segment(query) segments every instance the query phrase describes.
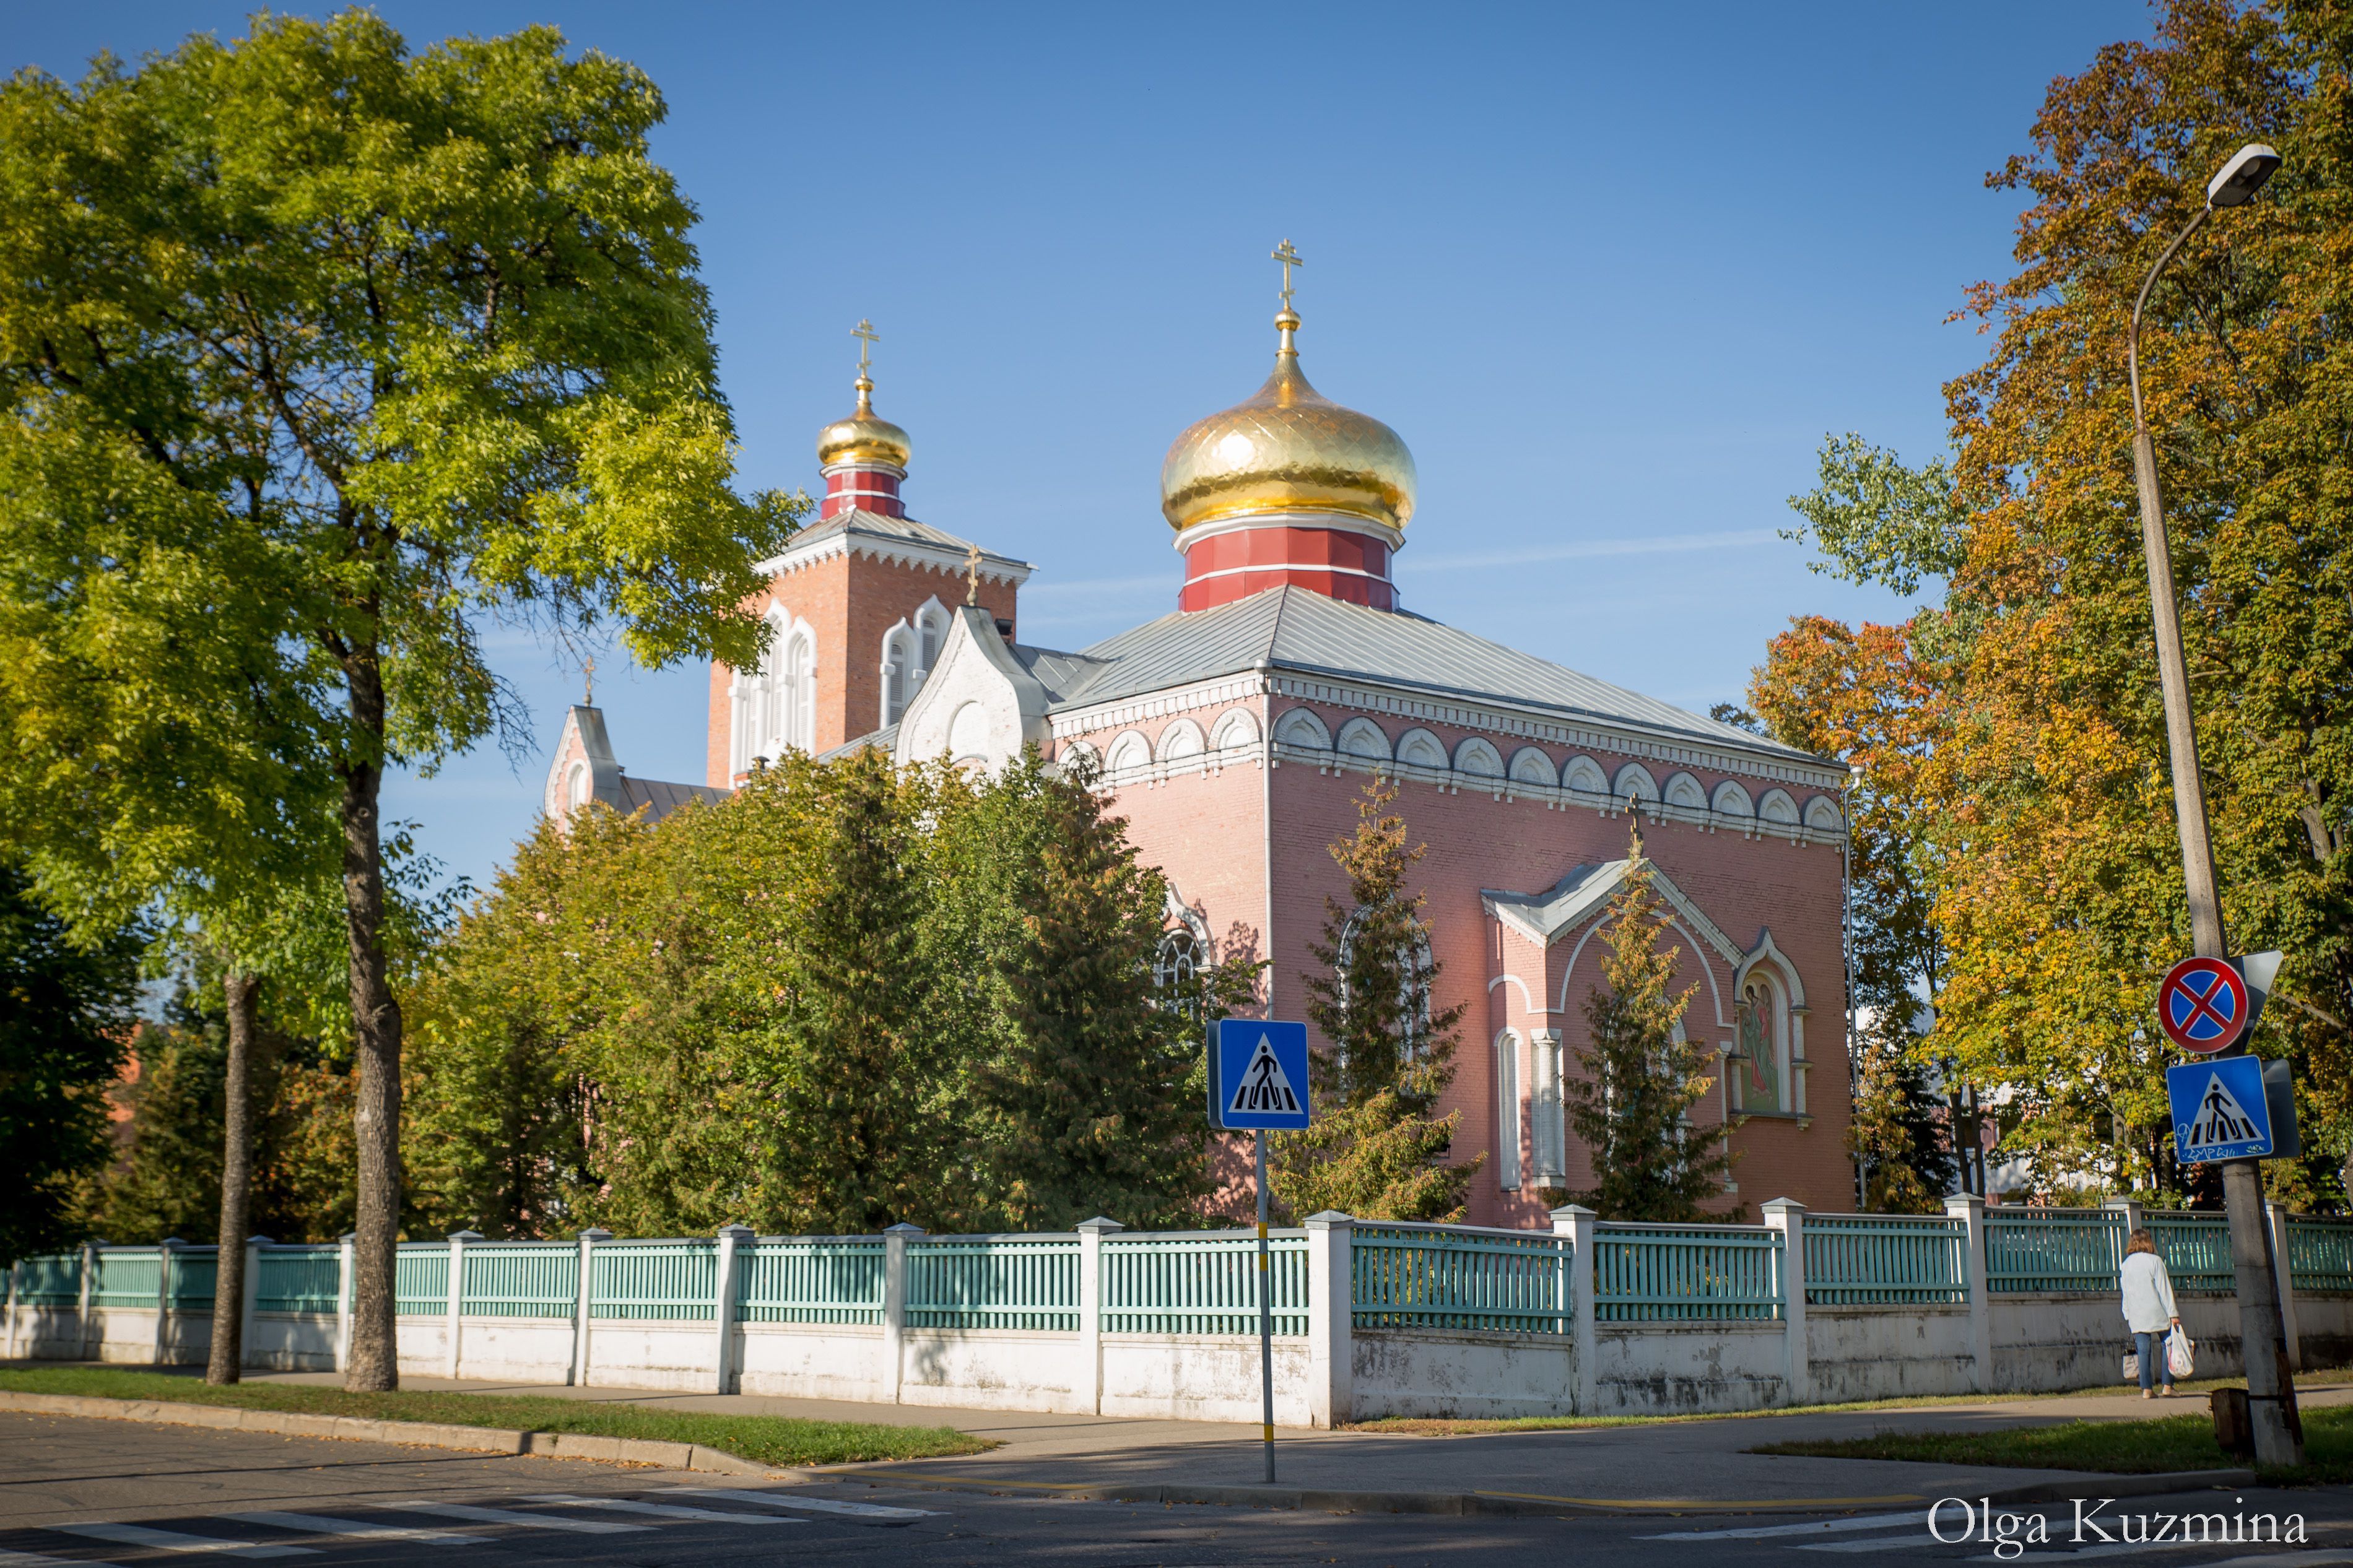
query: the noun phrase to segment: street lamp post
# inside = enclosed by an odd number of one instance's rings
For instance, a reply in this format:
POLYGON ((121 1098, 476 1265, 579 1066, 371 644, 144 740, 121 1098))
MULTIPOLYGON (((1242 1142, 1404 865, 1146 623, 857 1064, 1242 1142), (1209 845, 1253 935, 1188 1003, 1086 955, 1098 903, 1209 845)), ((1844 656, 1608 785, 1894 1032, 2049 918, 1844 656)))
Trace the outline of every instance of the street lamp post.
MULTIPOLYGON (((2214 210, 2242 205, 2253 197, 2282 161, 2272 148, 2256 142, 2242 148, 2208 185, 2208 203, 2169 244, 2147 274, 2136 299, 2127 346, 2135 423, 2133 451, 2169 752, 2170 769, 2195 953, 2219 959, 2227 957, 2226 937, 2219 901, 2155 450, 2144 411, 2137 359, 2142 311, 2158 275, 2214 210)), ((2238 1158, 2221 1163, 2242 1324, 2242 1339, 2258 1461, 2268 1467, 2303 1463, 2268 1223, 2264 1212, 2259 1161, 2238 1158)))

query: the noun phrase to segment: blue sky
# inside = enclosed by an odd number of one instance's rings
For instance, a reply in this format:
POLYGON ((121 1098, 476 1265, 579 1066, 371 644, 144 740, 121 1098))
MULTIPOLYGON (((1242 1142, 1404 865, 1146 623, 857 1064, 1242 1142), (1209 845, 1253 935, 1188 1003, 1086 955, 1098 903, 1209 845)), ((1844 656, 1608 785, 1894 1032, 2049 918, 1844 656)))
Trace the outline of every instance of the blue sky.
MULTIPOLYGON (((1778 538, 1826 432, 1858 429, 1918 460, 1944 447, 1942 383, 1982 354, 1971 325, 1946 322, 1968 282, 2006 270, 2017 202, 1982 181, 2026 136, 2045 86, 2112 40, 2147 36, 2149 12, 2122 0, 1924 5, 1157 5, 387 4, 378 8, 415 43, 542 22, 649 70, 671 109, 656 150, 693 200, 747 487, 815 487, 814 433, 849 407, 859 318, 877 323, 876 407, 912 433, 911 510, 1039 567, 1021 600, 1025 640, 1075 647, 1171 609, 1180 567, 1156 505, 1159 460, 1181 427, 1254 391, 1272 354, 1278 238, 1299 247, 1303 365, 1323 393, 1391 423, 1416 453, 1422 493, 1397 574, 1408 607, 1693 709, 1738 696, 1768 637, 1800 612, 1888 619, 1905 606, 1809 572, 1804 552, 1778 538)), ((450 872, 483 883, 535 816, 546 755, 579 673, 528 637, 492 634, 493 657, 533 712, 540 751, 515 765, 488 743, 431 780, 396 779, 386 802, 450 872)), ((241 31, 241 5, 81 3, 0 19, 0 59, 73 77, 98 48, 134 58, 198 30, 241 31)), ((601 653, 596 690, 625 765, 642 777, 702 778, 705 669, 636 670, 601 653)))

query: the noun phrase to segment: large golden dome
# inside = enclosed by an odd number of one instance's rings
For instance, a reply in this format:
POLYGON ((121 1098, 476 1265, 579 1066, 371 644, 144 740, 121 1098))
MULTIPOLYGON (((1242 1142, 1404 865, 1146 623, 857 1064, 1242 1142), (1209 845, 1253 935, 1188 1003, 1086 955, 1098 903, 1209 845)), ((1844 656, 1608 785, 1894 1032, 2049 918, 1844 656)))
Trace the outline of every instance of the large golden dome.
POLYGON ((1271 374, 1252 398, 1193 424, 1176 439, 1163 465, 1163 512, 1177 531, 1239 516, 1291 513, 1336 513, 1401 530, 1412 515, 1418 478, 1410 452, 1393 429, 1375 418, 1335 404, 1314 390, 1299 368, 1293 336, 1300 319, 1287 308, 1276 319, 1282 342, 1271 374))
POLYGON ((857 403, 852 416, 823 427, 818 440, 818 457, 821 468, 840 464, 881 465, 905 470, 911 451, 910 437, 902 428, 872 414, 871 405, 871 381, 862 373, 856 383, 857 403))

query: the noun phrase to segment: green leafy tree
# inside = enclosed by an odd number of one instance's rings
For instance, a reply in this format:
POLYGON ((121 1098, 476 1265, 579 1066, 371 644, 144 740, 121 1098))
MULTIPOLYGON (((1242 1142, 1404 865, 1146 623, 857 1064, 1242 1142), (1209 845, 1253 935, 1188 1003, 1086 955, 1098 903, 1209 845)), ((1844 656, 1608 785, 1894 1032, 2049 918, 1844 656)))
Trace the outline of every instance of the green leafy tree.
POLYGON ((1565 1076, 1563 1093, 1568 1127, 1588 1151, 1597 1185, 1572 1197, 1610 1220, 1689 1222, 1723 1217, 1703 1206, 1719 1200, 1732 1161, 1718 1134, 1692 1127, 1688 1114, 1715 1087, 1702 1043, 1679 1037, 1678 1026, 1695 987, 1671 993, 1678 949, 1663 945, 1671 921, 1654 902, 1638 829, 1622 886, 1613 898, 1603 936, 1608 952, 1601 979, 1583 1005, 1591 1043, 1575 1052, 1581 1073, 1565 1076))
POLYGON ((1432 960, 1419 915, 1421 897, 1408 890, 1409 878, 1424 847, 1409 846, 1406 821, 1392 811, 1397 785, 1376 778, 1357 801, 1357 828, 1328 847, 1348 881, 1348 903, 1327 897, 1322 940, 1309 948, 1320 969, 1303 974, 1308 1018, 1320 1037, 1311 1059, 1315 1120, 1307 1131, 1273 1136, 1269 1173, 1273 1193, 1293 1215, 1335 1209, 1367 1219, 1460 1220, 1470 1180, 1484 1160, 1447 1163, 1461 1112, 1435 1110, 1453 1077, 1461 1005, 1439 1007, 1433 1000, 1440 966, 1432 960))
POLYGON ((134 1008, 143 936, 136 928, 118 928, 90 946, 75 944, 70 928, 42 905, 21 873, 0 862, 0 1146, 7 1149, 13 1190, 0 1211, 0 1260, 11 1261, 77 1239, 77 1192, 110 1158, 106 1091, 120 1073, 136 1021, 134 1008))
MULTIPOLYGON (((105 58, 75 87, 24 72, 0 91, 0 528, 8 709, 44 707, 25 647, 101 649, 110 637, 166 657, 88 665, 170 710, 193 681, 199 715, 241 658, 269 712, 268 742, 216 774, 204 754, 137 755, 108 775, 66 724, 51 747, 1 751, 40 826, 85 816, 78 844, 108 838, 157 883, 219 876, 245 838, 208 831, 249 773, 279 772, 280 788, 247 798, 283 813, 297 870, 325 862, 340 883, 356 1079, 357 1259, 349 1386, 393 1387, 393 1250, 399 1225, 400 1012, 390 984, 380 784, 389 766, 431 767, 499 727, 506 701, 480 649, 481 617, 509 615, 574 626, 612 617, 637 659, 755 661, 763 628, 744 604, 796 514, 773 496, 747 503, 730 491, 731 422, 715 388, 710 310, 686 236, 692 212, 647 152, 662 100, 641 72, 596 53, 571 59, 551 28, 411 51, 377 16, 352 10, 323 23, 262 16, 242 40, 198 37, 132 70, 105 58)), ((35 875, 86 880, 103 857, 85 849, 35 875)))

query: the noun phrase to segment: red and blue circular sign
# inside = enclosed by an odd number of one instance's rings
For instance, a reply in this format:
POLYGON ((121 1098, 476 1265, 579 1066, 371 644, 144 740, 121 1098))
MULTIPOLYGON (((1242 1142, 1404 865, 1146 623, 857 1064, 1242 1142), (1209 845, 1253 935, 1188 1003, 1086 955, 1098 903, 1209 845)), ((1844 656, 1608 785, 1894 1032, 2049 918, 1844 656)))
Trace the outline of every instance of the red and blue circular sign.
POLYGON ((2166 1035, 2180 1048, 2197 1054, 2215 1054, 2234 1045, 2245 1034, 2252 1010, 2247 984, 2236 966, 2223 960, 2195 956, 2178 963, 2167 973, 2158 992, 2158 1020, 2166 1035))

